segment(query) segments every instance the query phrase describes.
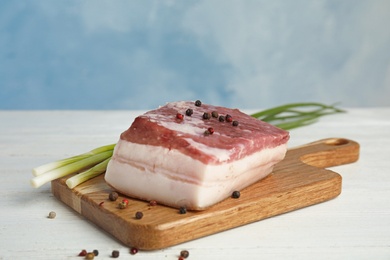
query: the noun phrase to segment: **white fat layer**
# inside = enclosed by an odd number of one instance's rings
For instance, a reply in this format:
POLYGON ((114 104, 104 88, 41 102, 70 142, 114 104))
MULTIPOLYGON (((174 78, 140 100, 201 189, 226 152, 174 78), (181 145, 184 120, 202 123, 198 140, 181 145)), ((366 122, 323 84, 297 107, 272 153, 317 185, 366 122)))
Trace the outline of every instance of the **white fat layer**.
POLYGON ((174 206, 186 206, 191 209, 202 209, 218 202, 230 196, 231 192, 235 190, 240 190, 268 175, 272 170, 274 165, 284 158, 287 147, 286 144, 270 149, 265 149, 233 162, 215 165, 207 165, 175 150, 169 150, 168 148, 136 144, 120 140, 115 148, 113 157, 109 163, 105 177, 106 181, 117 190, 130 196, 148 200, 153 199, 157 200, 164 204, 174 206))

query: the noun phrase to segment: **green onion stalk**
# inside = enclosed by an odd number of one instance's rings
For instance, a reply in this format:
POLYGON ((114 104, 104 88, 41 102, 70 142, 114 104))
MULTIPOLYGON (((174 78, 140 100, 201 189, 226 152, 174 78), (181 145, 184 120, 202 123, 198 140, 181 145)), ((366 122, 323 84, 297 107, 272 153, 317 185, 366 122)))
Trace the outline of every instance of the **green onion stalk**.
MULTIPOLYGON (((37 188, 53 180, 70 175, 75 175, 67 179, 66 184, 71 189, 86 181, 99 175, 105 173, 107 165, 112 156, 114 148, 116 144, 111 144, 96 148, 88 152, 46 164, 37 167, 32 170, 34 176, 30 181, 32 186, 37 188)), ((322 116, 345 112, 334 105, 328 105, 312 102, 305 103, 293 103, 275 107, 254 113, 249 115, 255 118, 272 124, 284 130, 288 130, 309 125, 315 123, 322 116)))

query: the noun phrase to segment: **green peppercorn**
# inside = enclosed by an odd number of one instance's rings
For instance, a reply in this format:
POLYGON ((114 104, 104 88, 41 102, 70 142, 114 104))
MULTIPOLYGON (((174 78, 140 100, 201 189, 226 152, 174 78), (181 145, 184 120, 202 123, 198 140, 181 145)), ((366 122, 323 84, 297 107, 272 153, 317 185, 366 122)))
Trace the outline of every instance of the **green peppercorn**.
POLYGON ((90 252, 86 254, 85 259, 91 260, 94 259, 95 256, 94 253, 90 252))
POLYGON ((217 111, 214 111, 211 113, 212 117, 217 118, 218 118, 219 115, 217 111))
POLYGON ((48 218, 53 219, 56 217, 56 213, 54 211, 50 211, 52 212, 49 212, 48 218))
POLYGON ((127 206, 128 205, 124 202, 120 202, 118 205, 119 208, 121 209, 125 209, 127 206))
POLYGON ((118 250, 113 250, 112 253, 112 257, 114 258, 118 258, 120 254, 118 250))
POLYGON ((116 201, 117 200, 119 196, 117 192, 113 191, 111 192, 110 192, 109 196, 109 200, 112 201, 116 201))

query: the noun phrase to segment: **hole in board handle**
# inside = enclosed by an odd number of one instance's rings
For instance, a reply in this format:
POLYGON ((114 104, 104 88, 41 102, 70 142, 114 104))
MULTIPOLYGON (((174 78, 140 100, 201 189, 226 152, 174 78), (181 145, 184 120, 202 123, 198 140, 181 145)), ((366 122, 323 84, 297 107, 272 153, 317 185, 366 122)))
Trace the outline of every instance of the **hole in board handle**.
POLYGON ((335 139, 330 139, 325 141, 325 144, 330 145, 332 145, 336 146, 348 144, 350 142, 346 139, 340 138, 333 138, 335 139))

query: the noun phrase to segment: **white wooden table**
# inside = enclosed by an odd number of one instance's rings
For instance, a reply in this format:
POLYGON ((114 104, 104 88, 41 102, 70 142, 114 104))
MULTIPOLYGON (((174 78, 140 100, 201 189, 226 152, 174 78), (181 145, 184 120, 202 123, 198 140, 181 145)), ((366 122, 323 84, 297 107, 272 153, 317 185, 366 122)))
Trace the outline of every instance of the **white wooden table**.
POLYGON ((186 249, 191 253, 189 259, 361 259, 390 259, 390 108, 372 108, 368 109, 347 109, 348 113, 324 117, 316 124, 291 131, 290 147, 296 146, 328 137, 343 137, 359 142, 361 146, 361 157, 357 163, 330 168, 343 176, 343 190, 340 196, 327 202, 299 210, 162 250, 143 252, 131 256, 128 248, 69 208, 52 196, 49 183, 38 189, 32 188, 29 183, 32 168, 48 162, 85 152, 99 146, 116 142, 121 132, 126 129, 141 111, 0 111, 0 259, 83 259, 76 255, 83 249, 91 250, 98 249, 100 253, 95 259, 109 259, 113 250, 120 250, 120 259, 177 259, 181 250, 186 249), (47 219, 49 211, 55 211, 57 215, 56 219, 47 219))

